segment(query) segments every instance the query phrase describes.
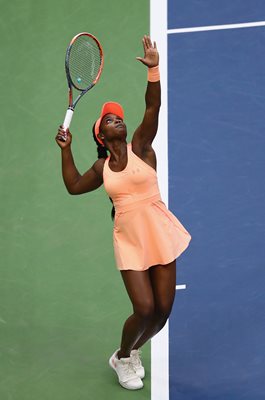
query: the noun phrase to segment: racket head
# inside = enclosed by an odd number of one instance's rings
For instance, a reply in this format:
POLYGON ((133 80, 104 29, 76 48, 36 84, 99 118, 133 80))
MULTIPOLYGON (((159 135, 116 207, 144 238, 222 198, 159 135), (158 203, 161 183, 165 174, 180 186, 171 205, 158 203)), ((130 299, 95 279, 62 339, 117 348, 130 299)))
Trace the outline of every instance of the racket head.
POLYGON ((69 88, 73 87, 79 91, 86 92, 96 84, 100 77, 103 67, 104 62, 103 49, 98 39, 90 33, 86 32, 82 32, 73 37, 66 51, 65 67, 69 88))

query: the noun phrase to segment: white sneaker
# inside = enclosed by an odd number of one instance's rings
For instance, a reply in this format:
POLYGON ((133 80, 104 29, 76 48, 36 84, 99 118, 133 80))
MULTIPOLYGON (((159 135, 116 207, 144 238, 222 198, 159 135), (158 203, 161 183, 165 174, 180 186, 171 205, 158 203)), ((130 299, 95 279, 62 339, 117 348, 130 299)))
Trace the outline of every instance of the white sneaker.
POLYGON ((135 372, 139 378, 143 379, 145 376, 145 370, 142 364, 140 356, 141 356, 141 350, 137 349, 139 350, 132 350, 130 354, 131 362, 133 366, 135 372))
POLYGON ((118 359, 117 354, 119 350, 118 350, 110 357, 109 362, 110 367, 114 369, 118 376, 119 382, 121 386, 127 389, 131 390, 135 390, 140 389, 143 387, 143 383, 139 377, 137 375, 134 370, 130 357, 118 359))

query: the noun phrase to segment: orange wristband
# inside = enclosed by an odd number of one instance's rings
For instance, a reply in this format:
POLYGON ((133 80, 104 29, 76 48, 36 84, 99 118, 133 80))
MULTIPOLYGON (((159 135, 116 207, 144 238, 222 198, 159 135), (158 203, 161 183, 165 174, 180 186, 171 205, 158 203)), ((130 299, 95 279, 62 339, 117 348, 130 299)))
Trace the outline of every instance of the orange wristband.
POLYGON ((155 66, 157 67, 148 68, 148 72, 147 77, 149 82, 156 82, 160 80, 160 76, 159 65, 155 66))

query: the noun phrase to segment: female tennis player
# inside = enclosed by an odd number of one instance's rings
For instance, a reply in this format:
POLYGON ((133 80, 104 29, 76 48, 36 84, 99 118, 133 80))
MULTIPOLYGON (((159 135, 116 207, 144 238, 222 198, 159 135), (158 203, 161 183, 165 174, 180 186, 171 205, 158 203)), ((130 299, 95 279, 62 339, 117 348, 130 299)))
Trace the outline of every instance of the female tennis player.
POLYGON ((76 168, 71 150, 72 134, 60 126, 56 140, 61 149, 62 159, 62 172, 65 185, 69 193, 75 195, 84 193, 97 189, 103 184, 114 206, 115 211, 113 235, 114 250, 117 267, 120 271, 134 311, 124 323, 120 346, 110 358, 109 364, 116 371, 120 385, 127 389, 133 390, 142 388, 145 371, 141 361, 141 347, 151 338, 160 331, 167 321, 174 301, 176 280, 176 258, 188 247, 191 236, 181 223, 166 207, 160 196, 156 171, 156 157, 152 144, 157 131, 161 97, 159 67, 159 56, 155 41, 153 44, 149 36, 143 36, 144 57, 136 58, 148 68, 148 82, 145 96, 146 107, 141 125, 135 130, 130 144, 126 142, 127 134, 122 105, 114 102, 105 103, 93 128, 93 134, 97 145, 98 159, 88 171, 81 175, 76 168), (62 135, 67 137, 65 142, 59 141, 62 135))

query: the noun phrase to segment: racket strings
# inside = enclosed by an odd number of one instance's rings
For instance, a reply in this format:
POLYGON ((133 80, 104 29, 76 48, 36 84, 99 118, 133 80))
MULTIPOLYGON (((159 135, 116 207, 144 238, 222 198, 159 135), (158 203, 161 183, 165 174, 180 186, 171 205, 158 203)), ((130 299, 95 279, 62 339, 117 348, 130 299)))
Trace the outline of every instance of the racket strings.
POLYGON ((96 79, 101 66, 101 53, 96 41, 88 36, 84 35, 85 36, 79 36, 72 45, 70 52, 69 59, 69 71, 71 79, 75 87, 81 90, 84 90, 92 85, 96 79))

